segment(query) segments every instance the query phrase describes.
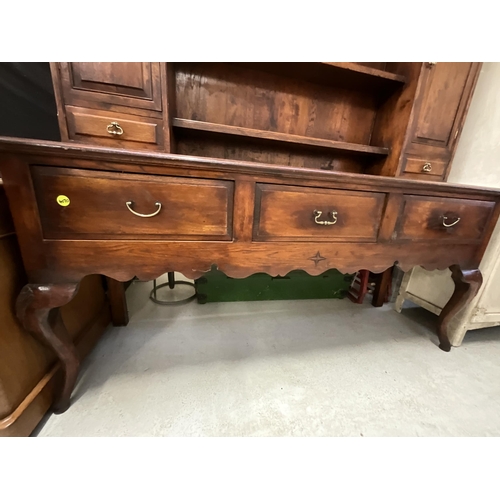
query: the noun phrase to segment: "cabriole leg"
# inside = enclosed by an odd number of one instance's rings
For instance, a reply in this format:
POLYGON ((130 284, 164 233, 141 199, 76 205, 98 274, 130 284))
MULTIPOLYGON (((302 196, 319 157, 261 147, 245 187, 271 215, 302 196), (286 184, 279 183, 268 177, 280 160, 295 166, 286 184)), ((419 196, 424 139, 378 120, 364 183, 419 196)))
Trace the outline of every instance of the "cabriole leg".
POLYGON ((23 287, 16 302, 16 314, 23 327, 50 348, 56 355, 61 364, 63 375, 61 386, 55 395, 53 408, 56 413, 62 413, 69 407, 71 394, 75 385, 79 368, 79 359, 77 351, 64 326, 58 308, 68 303, 75 295, 78 289, 78 284, 57 284, 39 285, 29 284, 23 287))
POLYGON ((482 284, 483 280, 481 272, 477 269, 473 270, 466 270, 462 271, 458 265, 454 265, 449 267, 452 272, 452 278, 455 284, 455 289, 452 296, 441 312, 438 318, 438 335, 440 343, 439 347, 443 350, 448 352, 451 348, 451 344, 448 335, 448 327, 451 320, 458 312, 468 305, 478 292, 482 284))

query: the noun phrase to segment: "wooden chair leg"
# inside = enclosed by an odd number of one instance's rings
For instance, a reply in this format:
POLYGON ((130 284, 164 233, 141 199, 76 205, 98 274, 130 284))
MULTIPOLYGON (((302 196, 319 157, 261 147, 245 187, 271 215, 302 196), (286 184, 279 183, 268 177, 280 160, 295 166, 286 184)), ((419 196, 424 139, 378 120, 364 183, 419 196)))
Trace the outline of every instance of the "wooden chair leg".
POLYGON ((369 270, 361 270, 358 271, 348 292, 347 297, 353 302, 359 304, 363 303, 364 298, 368 290, 369 270), (358 288, 355 286, 358 285, 358 288))
POLYGON ((372 304, 375 307, 381 307, 386 301, 391 284, 392 280, 392 272, 393 268, 391 267, 382 273, 378 274, 377 279, 376 285, 373 293, 372 304))

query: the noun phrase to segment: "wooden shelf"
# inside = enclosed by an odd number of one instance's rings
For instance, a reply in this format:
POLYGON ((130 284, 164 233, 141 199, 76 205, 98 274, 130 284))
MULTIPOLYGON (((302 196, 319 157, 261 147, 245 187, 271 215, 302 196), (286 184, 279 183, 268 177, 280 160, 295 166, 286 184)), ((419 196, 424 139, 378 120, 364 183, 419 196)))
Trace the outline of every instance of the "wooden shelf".
POLYGON ((230 63, 257 71, 261 71, 319 84, 357 90, 381 93, 385 96, 399 88, 406 82, 405 76, 384 71, 355 63, 331 62, 310 62, 306 63, 230 63))
POLYGON ((332 67, 344 69, 362 74, 393 81, 397 82, 406 83, 406 78, 402 75, 400 75, 362 65, 357 63, 341 62, 325 62, 321 63, 317 63, 332 67))
POLYGON ((314 148, 318 148, 342 151, 358 154, 367 155, 376 155, 385 156, 389 154, 388 148, 365 145, 332 140, 308 137, 268 131, 247 128, 206 122, 177 118, 173 118, 173 127, 192 130, 258 139, 296 144, 314 148))

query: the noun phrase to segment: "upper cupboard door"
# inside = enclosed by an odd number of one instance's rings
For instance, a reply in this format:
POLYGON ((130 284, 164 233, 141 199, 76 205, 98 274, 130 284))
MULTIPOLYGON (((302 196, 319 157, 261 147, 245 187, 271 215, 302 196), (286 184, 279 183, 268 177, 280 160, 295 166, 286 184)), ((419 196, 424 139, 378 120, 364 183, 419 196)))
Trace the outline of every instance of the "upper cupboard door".
POLYGON ((462 119, 464 117, 470 95, 473 89, 475 77, 478 69, 478 63, 464 62, 441 62, 437 63, 424 63, 421 87, 420 103, 417 109, 413 130, 412 143, 422 144, 452 150, 459 131, 462 119))
POLYGON ((61 73, 66 104, 79 104, 92 102, 99 103, 117 105, 160 111, 162 109, 161 102, 160 64, 147 62, 74 62, 72 63, 60 63, 61 73))

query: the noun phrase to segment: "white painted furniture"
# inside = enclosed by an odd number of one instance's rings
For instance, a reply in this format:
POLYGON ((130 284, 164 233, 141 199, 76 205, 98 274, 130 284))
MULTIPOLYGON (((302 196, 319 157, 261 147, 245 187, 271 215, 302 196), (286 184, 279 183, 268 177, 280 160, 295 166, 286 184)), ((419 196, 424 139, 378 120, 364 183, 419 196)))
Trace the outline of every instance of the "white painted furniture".
MULTIPOLYGON (((452 183, 492 187, 500 187, 500 63, 484 63, 470 107, 448 180, 452 183)), ((480 266, 485 281, 476 297, 454 320, 449 331, 449 337, 452 345, 459 346, 468 330, 500 325, 500 224, 498 224, 480 266)), ((429 272, 417 267, 404 275, 394 308, 400 313, 405 300, 409 300, 438 315, 453 292, 454 287, 449 270, 429 272)))

